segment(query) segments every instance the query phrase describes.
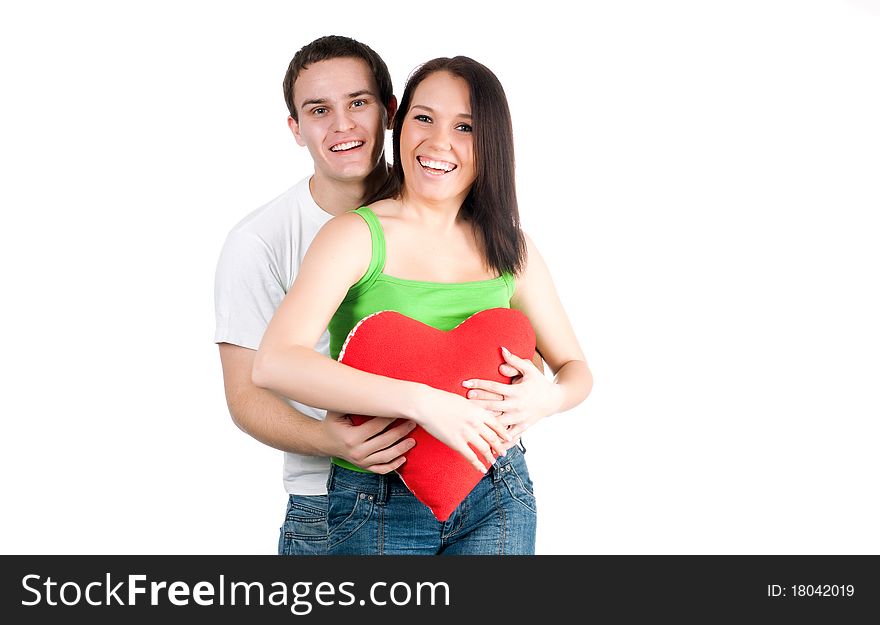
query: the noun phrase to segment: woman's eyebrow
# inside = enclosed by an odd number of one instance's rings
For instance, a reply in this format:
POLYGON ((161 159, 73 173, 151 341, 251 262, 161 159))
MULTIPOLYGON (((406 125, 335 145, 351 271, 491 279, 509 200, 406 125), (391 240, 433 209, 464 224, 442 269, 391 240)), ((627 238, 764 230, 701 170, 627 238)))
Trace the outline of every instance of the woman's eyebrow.
MULTIPOLYGON (((425 110, 433 115, 435 111, 431 107, 424 105, 419 104, 415 104, 411 106, 411 110, 417 108, 425 110)), ((456 116, 468 119, 472 119, 472 115, 467 113, 460 113, 456 116)))

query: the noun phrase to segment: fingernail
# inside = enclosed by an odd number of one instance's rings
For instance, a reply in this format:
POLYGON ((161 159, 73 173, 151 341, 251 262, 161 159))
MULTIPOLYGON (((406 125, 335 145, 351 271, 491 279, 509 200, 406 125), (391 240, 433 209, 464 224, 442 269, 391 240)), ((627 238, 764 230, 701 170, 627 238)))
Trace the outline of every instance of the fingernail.
POLYGON ((409 425, 409 429, 410 431, 416 428, 417 426, 418 425, 414 422, 410 422, 409 425))
POLYGON ((469 388, 473 387, 473 381, 469 380, 467 380, 462 382, 462 386, 469 388))
POLYGON ((477 395, 476 391, 469 391, 467 395, 469 399, 470 398, 473 398, 477 396, 477 395))
POLYGON ((501 348, 502 352, 506 355, 510 355, 510 352, 506 347, 502 346, 501 348))

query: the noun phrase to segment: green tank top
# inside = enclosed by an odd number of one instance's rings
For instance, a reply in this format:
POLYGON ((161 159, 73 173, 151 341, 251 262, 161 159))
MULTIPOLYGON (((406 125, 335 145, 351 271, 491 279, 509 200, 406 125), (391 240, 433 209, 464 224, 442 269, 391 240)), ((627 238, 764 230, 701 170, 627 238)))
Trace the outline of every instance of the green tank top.
MULTIPOLYGON (((379 311, 392 310, 444 331, 451 330, 472 315, 482 310, 499 307, 508 308, 516 285, 512 274, 506 272, 494 279, 455 283, 442 283, 400 279, 383 273, 386 255, 384 232, 377 216, 366 206, 353 211, 364 219, 371 231, 372 251, 369 267, 363 277, 351 287, 329 323, 330 356, 336 360, 349 333, 361 319, 379 311)), ((332 458, 335 464, 360 472, 365 471, 340 458, 332 458)))

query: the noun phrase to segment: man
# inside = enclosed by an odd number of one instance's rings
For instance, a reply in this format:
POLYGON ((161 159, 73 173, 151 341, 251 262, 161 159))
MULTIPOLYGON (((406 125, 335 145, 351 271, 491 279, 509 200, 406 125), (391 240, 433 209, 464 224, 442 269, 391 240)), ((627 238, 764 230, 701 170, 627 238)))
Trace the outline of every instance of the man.
MULTIPOLYGON (((215 285, 216 341, 219 345, 228 408, 236 425, 255 439, 285 452, 284 484, 289 496, 286 518, 279 539, 278 554, 314 555, 326 552, 326 483, 330 456, 342 457, 363 468, 382 474, 393 470, 403 463, 402 455, 415 444, 405 436, 415 425, 406 423, 379 434, 392 420, 376 418, 365 427, 354 428, 346 418, 323 420, 326 412, 287 400, 251 384, 252 362, 267 324, 292 283, 308 247, 320 227, 332 217, 360 206, 388 178, 384 151, 384 137, 397 108, 388 69, 380 57, 366 45, 345 37, 327 36, 305 45, 292 59, 283 82, 285 100, 289 110, 288 125, 298 144, 307 147, 314 162, 314 174, 246 217, 232 229, 224 245, 217 267, 215 285)), ((329 338, 326 332, 316 349, 327 355, 329 338)))

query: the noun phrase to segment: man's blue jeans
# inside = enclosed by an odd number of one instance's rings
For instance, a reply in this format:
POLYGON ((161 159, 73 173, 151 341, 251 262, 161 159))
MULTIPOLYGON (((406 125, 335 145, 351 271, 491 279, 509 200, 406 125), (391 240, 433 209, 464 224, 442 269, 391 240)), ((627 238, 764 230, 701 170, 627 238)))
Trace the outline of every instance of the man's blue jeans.
POLYGON ((278 555, 327 555, 327 507, 328 497, 324 495, 307 496, 301 495, 289 495, 284 524, 280 529, 278 548, 278 555))
POLYGON ((329 500, 328 513, 328 553, 332 555, 478 555, 533 554, 535 547, 536 519, 536 501, 522 449, 514 447, 498 460, 446 522, 437 521, 428 508, 414 497, 396 473, 385 475, 355 472, 332 464, 328 481, 329 500))

